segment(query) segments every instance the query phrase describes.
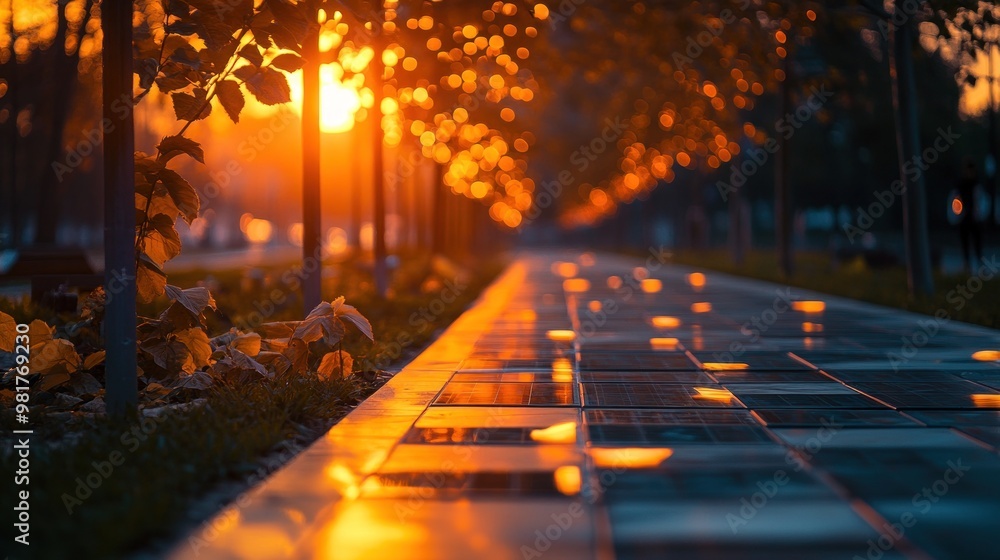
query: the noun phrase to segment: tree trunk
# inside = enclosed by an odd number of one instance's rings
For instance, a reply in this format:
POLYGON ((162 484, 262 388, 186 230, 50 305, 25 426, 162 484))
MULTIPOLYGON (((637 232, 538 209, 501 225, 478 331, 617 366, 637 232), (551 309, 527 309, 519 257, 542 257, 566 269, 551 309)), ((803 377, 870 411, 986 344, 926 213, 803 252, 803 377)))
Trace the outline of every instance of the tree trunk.
POLYGON ((322 302, 321 286, 322 274, 322 240, 321 171, 320 150, 321 146, 320 113, 320 67, 318 39, 318 29, 314 29, 305 39, 303 45, 303 64, 302 127, 302 145, 303 257, 303 266, 302 285, 304 313, 308 313, 322 302))
POLYGON ((375 54, 371 62, 372 86, 374 97, 372 114, 373 118, 373 192, 374 196, 373 221, 374 282, 376 291, 379 297, 385 297, 388 286, 388 277, 386 265, 385 227, 386 229, 385 208, 384 138, 381 121, 382 117, 381 104, 383 97, 383 77, 384 71, 381 57, 382 51, 376 42, 375 54))
MULTIPOLYGON (((108 413, 119 417, 135 413, 137 405, 136 308, 134 149, 133 114, 130 110, 124 118, 115 120, 116 126, 105 134, 103 148, 105 176, 105 222, 104 235, 105 257, 105 287, 108 298, 105 311, 104 332, 106 355, 106 399, 108 413)), ((103 111, 105 118, 112 118, 114 105, 123 95, 131 97, 133 81, 132 60, 132 2, 105 5, 102 11, 103 45, 103 111)))
POLYGON ((431 246, 431 251, 434 255, 445 251, 445 225, 447 217, 445 210, 446 201, 444 189, 446 188, 443 183, 444 165, 435 162, 435 174, 431 186, 432 191, 431 200, 431 231, 432 235, 431 246))
MULTIPOLYGON (((922 174, 911 179, 904 169, 904 163, 915 161, 920 155, 919 121, 918 117, 912 55, 913 41, 913 28, 904 13, 897 13, 894 20, 907 22, 899 26, 891 25, 889 38, 892 55, 890 59, 890 70, 893 92, 893 103, 897 120, 896 132, 901 180, 905 189, 903 195, 903 215, 908 289, 911 296, 932 294, 934 289, 930 261, 930 251, 927 227, 927 216, 924 179, 922 174)), ((901 10, 903 6, 897 5, 895 10, 901 10)))
MULTIPOLYGON (((792 194, 789 178, 789 143, 783 134, 779 134, 779 148, 776 155, 774 194, 776 247, 779 267, 785 278, 791 278, 794 273, 793 250, 792 246, 793 208, 792 194)), ((784 59, 785 79, 782 83, 781 92, 781 115, 791 113, 790 100, 792 72, 789 51, 784 59)), ((738 207, 737 212, 741 211, 738 207)))

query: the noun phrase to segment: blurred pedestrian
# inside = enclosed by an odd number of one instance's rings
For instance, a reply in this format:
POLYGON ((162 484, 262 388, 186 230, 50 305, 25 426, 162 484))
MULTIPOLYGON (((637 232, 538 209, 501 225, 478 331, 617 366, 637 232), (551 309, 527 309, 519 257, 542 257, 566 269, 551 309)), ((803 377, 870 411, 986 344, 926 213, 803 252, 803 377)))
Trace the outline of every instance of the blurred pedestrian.
POLYGON ((985 198, 985 191, 980 181, 975 160, 967 156, 963 161, 960 177, 949 199, 949 220, 953 225, 957 225, 961 243, 965 267, 968 272, 973 269, 972 262, 973 251, 977 263, 982 259, 982 240, 981 223, 984 217, 989 214, 988 202, 985 198))

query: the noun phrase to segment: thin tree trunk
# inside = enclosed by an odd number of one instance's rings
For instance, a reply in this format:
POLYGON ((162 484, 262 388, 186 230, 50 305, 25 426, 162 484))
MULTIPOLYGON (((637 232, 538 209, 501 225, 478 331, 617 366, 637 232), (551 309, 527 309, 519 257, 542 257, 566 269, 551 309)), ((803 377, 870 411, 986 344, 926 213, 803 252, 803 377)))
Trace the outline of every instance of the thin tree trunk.
POLYGON ((363 218, 363 208, 362 201, 365 190, 364 186, 362 159, 359 148, 364 140, 364 128, 357 124, 353 130, 354 138, 353 147, 356 151, 351 154, 352 164, 352 179, 353 187, 350 193, 351 214, 349 238, 351 244, 357 254, 361 253, 361 242, 360 235, 363 218))
MULTIPOLYGON (((924 178, 922 174, 911 179, 904 169, 904 163, 915 161, 920 151, 919 128, 912 55, 913 41, 913 29, 905 14, 899 12, 893 20, 907 22, 900 26, 891 25, 889 38, 892 55, 890 59, 890 71, 893 89, 893 103, 897 120, 897 140, 901 180, 904 186, 903 201, 903 214, 908 288, 911 296, 932 294, 934 289, 930 261, 930 250, 928 236, 924 178)), ((897 4, 896 10, 902 10, 901 4, 897 4)))
MULTIPOLYGON (((105 313, 104 332, 106 355, 106 401, 109 414, 119 416, 136 413, 137 404, 136 349, 136 296, 134 160, 134 140, 133 115, 130 110, 125 117, 116 121, 117 125, 105 134, 103 148, 105 176, 105 227, 104 231, 106 292, 108 296, 105 313)), ((131 97, 133 81, 132 60, 132 2, 105 5, 102 11, 103 45, 103 111, 105 118, 112 118, 114 105, 123 95, 131 97)))
POLYGON ((446 188, 442 180, 444 172, 444 165, 435 162, 435 175, 431 186, 432 190, 431 203, 431 230, 432 234, 431 249, 433 254, 443 253, 445 250, 445 225, 447 217, 446 210, 446 196, 444 190, 446 188))
MULTIPOLYGON (((793 207, 791 188, 789 177, 789 165, 790 159, 788 151, 790 144, 783 134, 779 134, 779 148, 776 155, 775 180, 774 188, 775 226, 776 245, 779 267, 785 278, 791 278, 794 273, 793 248, 792 249, 793 207)), ((784 59, 785 79, 782 83, 781 92, 781 115, 791 113, 790 101, 792 70, 790 62, 791 52, 789 51, 784 59)), ((788 41, 789 48, 792 48, 792 40, 788 41)), ((738 214, 741 209, 737 208, 738 214)))
POLYGON ((301 121, 303 165, 302 175, 303 227, 303 272, 302 285, 304 312, 308 313, 322 302, 321 284, 322 274, 322 240, 321 171, 320 150, 321 146, 320 113, 320 68, 318 38, 318 30, 313 30, 305 39, 303 45, 303 88, 301 121))
POLYGON ((388 276, 386 266, 386 253, 385 236, 386 220, 384 154, 384 141, 381 121, 382 117, 381 104, 383 97, 383 64, 381 58, 381 47, 377 46, 371 65, 371 70, 373 79, 372 90, 374 94, 373 112, 373 192, 374 196, 373 221, 374 282, 376 291, 379 297, 385 297, 388 286, 388 276))

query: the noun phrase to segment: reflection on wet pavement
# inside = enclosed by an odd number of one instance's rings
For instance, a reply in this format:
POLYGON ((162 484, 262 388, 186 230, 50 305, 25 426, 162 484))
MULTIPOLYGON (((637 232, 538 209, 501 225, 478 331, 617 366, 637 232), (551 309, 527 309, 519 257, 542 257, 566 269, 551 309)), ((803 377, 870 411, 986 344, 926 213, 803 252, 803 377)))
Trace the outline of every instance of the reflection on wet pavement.
POLYGON ((1000 377, 998 332, 954 323, 944 324, 914 352, 903 344, 920 330, 919 316, 762 283, 609 255, 529 254, 521 258, 428 350, 299 457, 176 549, 174 558, 470 559, 857 558, 990 558, 1000 509, 1000 377))

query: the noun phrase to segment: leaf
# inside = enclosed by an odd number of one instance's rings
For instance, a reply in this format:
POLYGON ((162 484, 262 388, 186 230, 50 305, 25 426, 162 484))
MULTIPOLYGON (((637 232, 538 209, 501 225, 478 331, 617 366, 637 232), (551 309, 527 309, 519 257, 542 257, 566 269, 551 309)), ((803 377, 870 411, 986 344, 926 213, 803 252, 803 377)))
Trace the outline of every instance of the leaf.
POLYGON ((13 317, 0 311, 0 351, 9 352, 13 352, 15 348, 15 340, 18 333, 16 329, 17 324, 13 317))
POLYGON ((85 372, 78 372, 72 375, 67 388, 75 395, 79 395, 98 394, 102 389, 100 382, 93 376, 85 372))
POLYGON ((40 391, 48 391, 71 380, 70 374, 63 372, 53 373, 49 375, 45 375, 41 380, 38 387, 40 391))
POLYGON ((353 324, 367 337, 374 343, 373 331, 369 321, 353 306, 344 303, 345 299, 342 295, 331 303, 335 316, 341 319, 349 321, 353 324))
MULTIPOLYGON (((186 88, 191 83, 187 76, 188 72, 188 68, 175 60, 170 60, 161 66, 161 75, 155 79, 155 82, 162 93, 169 93, 186 88)), ((179 49, 178 52, 184 52, 179 49)))
POLYGON ((261 336, 256 333, 249 333, 238 336, 230 342, 229 347, 237 350, 251 357, 258 355, 261 351, 261 336))
POLYGON ((208 373, 199 371, 187 376, 181 376, 170 385, 174 388, 178 388, 200 390, 210 389, 214 385, 215 381, 208 373))
POLYGON ((179 209, 167 190, 162 185, 158 185, 152 194, 152 199, 149 204, 148 216, 151 218, 160 215, 168 216, 173 222, 181 213, 179 209))
POLYGON ((255 65, 250 64, 246 65, 243 65, 239 67, 232 71, 232 75, 236 76, 239 80, 246 81, 251 78, 259 72, 259 68, 255 65))
POLYGON ((142 242, 143 251, 149 258, 160 266, 180 254, 181 248, 180 236, 174 227, 174 221, 162 213, 149 219, 149 227, 142 242))
POLYGON ((308 367, 309 348, 306 342, 298 338, 294 338, 289 341, 289 346, 281 353, 290 363, 290 370, 294 373, 303 373, 308 367))
POLYGON ((263 63, 263 56, 256 44, 247 44, 238 51, 240 56, 255 66, 261 66, 263 63))
POLYGON ((83 365, 83 370, 90 370, 100 364, 104 362, 106 355, 106 350, 101 350, 91 354, 84 360, 83 365))
POLYGON ((34 319, 29 325, 28 335, 30 340, 30 346, 33 347, 39 344, 47 342, 53 339, 54 329, 45 322, 39 319, 34 319))
POLYGON ((208 288, 202 287, 197 287, 186 289, 182 289, 172 285, 165 286, 165 292, 168 298, 182 305, 196 317, 200 315, 206 307, 217 309, 215 301, 208 288))
POLYGON ((283 53, 276 56, 270 61, 270 65, 286 72, 292 73, 303 67, 304 59, 298 55, 293 53, 283 53))
POLYGON ((268 339, 281 338, 287 338, 291 337, 300 323, 299 321, 285 321, 281 322, 274 322, 264 323, 258 326, 257 330, 263 337, 268 339))
POLYGON ((269 371, 276 375, 282 375, 286 373, 291 366, 291 362, 282 354, 278 352, 274 352, 262 351, 254 358, 260 363, 269 369, 269 371))
POLYGON ((348 352, 332 351, 324 355, 318 367, 317 371, 318 375, 321 379, 328 380, 335 375, 339 377, 347 377, 351 372, 353 368, 353 358, 348 352))
MULTIPOLYGON (((209 365, 212 352, 211 346, 207 334, 200 328, 192 328, 177 333, 173 335, 173 339, 180 342, 185 345, 190 353, 195 370, 209 365)), ((193 373, 194 370, 189 371, 185 370, 185 373, 193 373)))
POLYGON ((146 58, 139 60, 135 60, 136 70, 140 77, 139 84, 140 89, 145 90, 151 87, 158 73, 159 69, 158 59, 154 58, 146 58))
POLYGON ((198 26, 198 35, 202 38, 209 49, 217 50, 224 46, 233 40, 233 36, 236 31, 236 26, 211 15, 218 10, 213 9, 211 10, 199 10, 194 16, 194 20, 198 26))
POLYGON ((157 339, 140 345, 140 348, 150 356, 156 365, 164 369, 170 374, 176 374, 181 372, 190 373, 195 371, 194 361, 190 351, 184 343, 178 340, 157 339))
POLYGON ((185 221, 190 224, 197 218, 200 208, 200 199, 196 191, 189 183, 173 170, 169 169, 164 169, 159 173, 158 177, 165 188, 184 217, 185 221))
POLYGON ((322 339, 332 346, 338 343, 343 338, 345 331, 343 324, 335 315, 332 306, 328 303, 322 302, 303 320, 295 330, 292 337, 302 339, 306 344, 322 339))
POLYGON ((80 365, 80 358, 75 349, 73 343, 65 339, 50 339, 38 344, 33 344, 31 348, 31 370, 44 376, 51 374, 69 374, 78 370, 80 365))
POLYGON ((149 303, 164 293, 166 282, 166 275, 158 265, 150 259, 147 255, 143 254, 138 261, 136 273, 137 295, 138 300, 143 303, 149 303))
POLYGON ((160 153, 159 159, 165 164, 174 157, 183 153, 204 164, 204 152, 200 144, 195 141, 180 135, 164 137, 161 141, 157 148, 160 153))
POLYGON ((193 90, 193 95, 181 92, 173 93, 171 95, 173 101, 176 118, 179 120, 194 121, 204 119, 210 115, 211 109, 211 104, 207 103, 207 93, 205 89, 199 87, 193 90))
POLYGON ((221 105, 227 114, 234 123, 238 123, 240 114, 245 105, 245 100, 238 82, 229 79, 220 81, 216 85, 216 93, 221 105))
POLYGON ((248 376, 252 378, 258 376, 269 378, 274 376, 263 365, 252 358, 235 349, 229 348, 226 356, 215 363, 212 369, 214 373, 234 381, 243 381, 248 376))
POLYGON ((282 73, 265 67, 245 81, 248 90, 257 100, 266 105, 272 105, 286 103, 291 100, 290 93, 290 87, 286 77, 282 73))

